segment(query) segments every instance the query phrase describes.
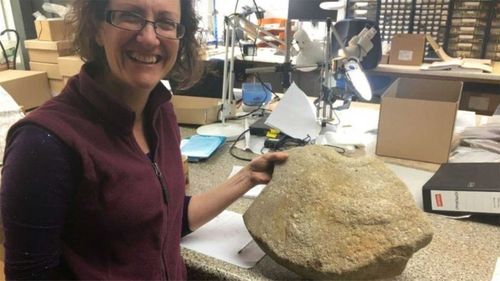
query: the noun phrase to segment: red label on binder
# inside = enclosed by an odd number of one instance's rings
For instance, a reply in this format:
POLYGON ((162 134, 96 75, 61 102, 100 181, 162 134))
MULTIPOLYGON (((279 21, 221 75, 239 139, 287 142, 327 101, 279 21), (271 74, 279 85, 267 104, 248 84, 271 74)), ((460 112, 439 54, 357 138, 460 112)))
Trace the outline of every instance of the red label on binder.
POLYGON ((439 207, 443 207, 442 197, 441 194, 436 194, 435 197, 436 205, 439 207))

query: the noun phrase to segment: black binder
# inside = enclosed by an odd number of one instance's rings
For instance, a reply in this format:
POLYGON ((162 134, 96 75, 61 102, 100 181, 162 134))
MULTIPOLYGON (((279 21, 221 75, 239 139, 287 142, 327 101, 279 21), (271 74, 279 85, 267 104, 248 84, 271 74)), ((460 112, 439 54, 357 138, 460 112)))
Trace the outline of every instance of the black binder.
POLYGON ((466 214, 493 214, 500 215, 500 163, 446 163, 441 165, 433 177, 424 185, 422 189, 424 210, 430 212, 453 215, 466 214))

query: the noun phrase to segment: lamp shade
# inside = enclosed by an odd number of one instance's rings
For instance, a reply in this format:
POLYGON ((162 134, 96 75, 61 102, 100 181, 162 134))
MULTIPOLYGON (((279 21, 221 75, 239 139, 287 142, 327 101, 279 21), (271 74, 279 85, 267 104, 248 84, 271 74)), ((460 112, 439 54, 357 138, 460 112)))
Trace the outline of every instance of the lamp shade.
POLYGON ((367 101, 372 100, 372 93, 370 85, 367 78, 365 74, 362 70, 359 64, 356 60, 348 60, 345 65, 346 75, 355 89, 358 96, 367 101))

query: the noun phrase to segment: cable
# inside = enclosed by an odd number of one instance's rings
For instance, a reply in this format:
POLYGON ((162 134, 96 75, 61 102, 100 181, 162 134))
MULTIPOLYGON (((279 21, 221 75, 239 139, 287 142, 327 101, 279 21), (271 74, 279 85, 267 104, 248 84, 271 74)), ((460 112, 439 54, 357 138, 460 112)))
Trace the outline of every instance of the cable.
MULTIPOLYGON (((274 92, 276 91, 274 91, 265 84, 261 78, 259 73, 256 73, 256 77, 260 83, 261 83, 264 88, 265 88, 273 94, 275 99, 278 101, 280 100, 280 97, 274 92)), ((267 98, 267 91, 266 93, 266 100, 267 98)))
POLYGON ((255 7, 256 11, 256 16, 258 20, 262 19, 264 16, 264 12, 262 12, 260 11, 258 6, 255 0, 253 0, 253 3, 255 7))
POLYGON ((274 145, 273 149, 269 149, 272 151, 281 151, 290 149, 294 147, 299 147, 304 146, 310 143, 311 143, 312 138, 308 135, 306 138, 302 139, 293 138, 287 135, 283 134, 279 139, 274 145))
POLYGON ((333 145, 326 144, 322 146, 330 147, 334 148, 336 151, 337 152, 341 154, 343 154, 347 151, 346 150, 345 148, 333 145))
POLYGON ((241 140, 244 136, 250 129, 246 129, 248 130, 243 131, 237 138, 233 143, 229 149, 230 155, 239 160, 251 162, 250 161, 254 160, 251 158, 244 158, 239 156, 235 154, 234 153, 233 151, 235 147, 237 142, 241 140))
POLYGON ((239 4, 239 0, 237 0, 235 6, 234 10, 234 14, 236 14, 237 13, 237 9, 239 4))
POLYGON ((227 120, 238 120, 243 118, 246 117, 253 115, 255 113, 260 110, 263 111, 261 115, 263 115, 265 111, 270 111, 264 108, 260 107, 256 109, 255 109, 250 112, 246 114, 242 115, 232 118, 228 118, 227 120))

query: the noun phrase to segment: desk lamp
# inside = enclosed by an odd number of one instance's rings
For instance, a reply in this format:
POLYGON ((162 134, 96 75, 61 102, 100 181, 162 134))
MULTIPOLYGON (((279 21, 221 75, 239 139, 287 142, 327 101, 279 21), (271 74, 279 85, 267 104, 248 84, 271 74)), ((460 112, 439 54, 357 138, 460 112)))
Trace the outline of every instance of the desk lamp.
POLYGON ((234 77, 234 62, 236 42, 236 30, 242 30, 249 36, 255 39, 265 39, 272 38, 272 41, 262 40, 269 46, 278 49, 280 44, 286 43, 273 34, 262 29, 257 25, 244 18, 249 14, 234 14, 224 19, 225 26, 225 35, 230 34, 229 40, 226 35, 225 46, 225 53, 223 77, 223 85, 221 101, 222 107, 220 114, 221 123, 217 123, 200 126, 197 130, 197 134, 201 135, 220 136, 225 136, 228 141, 234 140, 243 133, 244 128, 241 124, 228 122, 226 119, 235 115, 235 105, 233 99, 234 77), (278 44, 273 43, 278 41, 278 44))
POLYGON ((323 80, 322 89, 319 97, 315 102, 318 120, 324 125, 329 121, 333 120, 333 111, 349 108, 351 101, 354 95, 363 100, 368 101, 372 99, 372 92, 367 78, 363 71, 363 62, 370 67, 375 67, 380 59, 380 38, 376 36, 378 32, 376 24, 367 20, 355 19, 348 19, 339 21, 333 25, 330 19, 327 19, 327 30, 328 36, 327 45, 325 51, 325 62, 323 68, 323 80), (344 100, 343 105, 336 107, 332 107, 336 100, 344 100), (332 72, 335 80, 331 82, 332 72), (334 54, 337 47, 338 54, 334 54), (343 36, 339 35, 339 29, 343 36), (336 45, 329 42, 335 42, 337 46, 336 45), (332 63, 328 62, 331 58, 332 63))

